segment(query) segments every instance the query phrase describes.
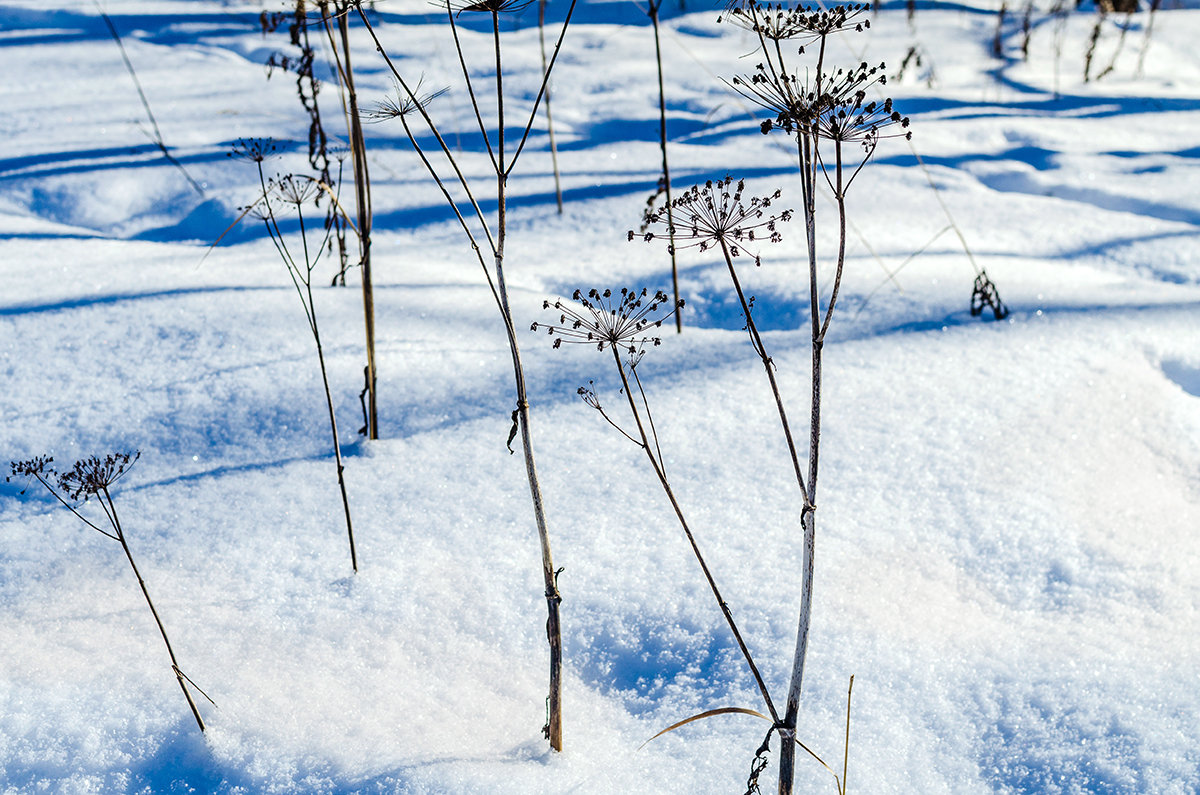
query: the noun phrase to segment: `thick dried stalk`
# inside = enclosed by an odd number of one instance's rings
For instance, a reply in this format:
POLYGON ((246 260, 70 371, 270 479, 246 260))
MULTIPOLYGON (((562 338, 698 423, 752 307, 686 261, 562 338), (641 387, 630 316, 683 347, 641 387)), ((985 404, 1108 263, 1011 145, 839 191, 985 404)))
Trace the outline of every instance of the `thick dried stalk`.
POLYGON ((349 4, 343 4, 336 15, 339 35, 336 40, 330 27, 327 4, 321 4, 322 19, 330 42, 339 78, 346 93, 347 109, 347 122, 355 187, 357 224, 363 297, 366 354, 367 422, 368 439, 378 439, 377 383, 377 361, 375 351, 375 315, 371 261, 371 237, 372 215, 369 172, 352 66, 348 24, 349 4))

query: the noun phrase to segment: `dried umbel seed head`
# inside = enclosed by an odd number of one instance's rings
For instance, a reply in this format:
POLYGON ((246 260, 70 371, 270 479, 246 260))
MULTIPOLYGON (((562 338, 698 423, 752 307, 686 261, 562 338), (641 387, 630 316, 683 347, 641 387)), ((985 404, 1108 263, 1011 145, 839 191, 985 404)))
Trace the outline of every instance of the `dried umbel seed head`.
POLYGON ((282 144, 271 138, 244 138, 236 141, 226 156, 256 163, 260 163, 269 158, 281 153, 284 148, 282 144))
POLYGON ((797 38, 811 40, 851 29, 860 32, 870 27, 870 20, 859 18, 870 10, 870 5, 853 3, 829 8, 806 6, 798 8, 790 8, 781 3, 759 3, 754 0, 736 1, 728 7, 726 16, 731 22, 773 41, 797 38))
MULTIPOLYGON (((647 242, 657 239, 672 241, 667 244, 673 249, 695 247, 703 251, 715 243, 725 246, 731 256, 740 256, 742 243, 752 241, 780 242, 781 237, 776 224, 791 220, 792 212, 789 208, 776 213, 771 212, 772 204, 782 193, 778 190, 768 196, 743 199, 744 180, 733 181, 728 175, 724 180, 708 181, 702 186, 694 186, 670 203, 674 225, 669 220, 665 206, 651 211, 646 218, 646 228, 664 227, 665 231, 646 231, 641 237, 647 242)), ((628 239, 633 241, 635 234, 632 230, 628 232, 628 239)))
POLYGON ((761 133, 766 134, 773 129, 781 129, 788 133, 810 130, 820 111, 820 98, 816 90, 800 79, 796 74, 776 73, 760 62, 752 75, 736 76, 726 82, 730 87, 749 100, 773 114, 774 118, 760 123, 761 133))
POLYGON ((320 188, 316 179, 303 175, 294 175, 290 174, 277 177, 272 186, 272 191, 282 202, 298 207, 315 198, 320 193, 320 188))
POLYGON ((582 386, 577 389, 577 393, 584 402, 589 406, 597 410, 604 410, 595 392, 594 380, 589 380, 586 387, 582 386))
POLYGON ((86 500, 92 496, 106 490, 127 471, 140 456, 139 450, 132 453, 119 452, 107 455, 103 458, 92 456, 77 461, 71 470, 58 477, 58 485, 68 497, 74 500, 86 500))
POLYGON ((6 482, 10 481, 15 477, 32 477, 42 480, 44 475, 48 476, 53 475, 53 470, 50 466, 54 459, 49 456, 39 456, 23 461, 10 461, 10 475, 5 478, 6 482))
POLYGON ((406 91, 399 85, 394 86, 394 96, 385 98, 364 114, 365 121, 377 123, 397 118, 402 118, 426 108, 430 103, 448 92, 450 88, 446 87, 434 91, 421 94, 422 77, 411 94, 406 91))
POLYGON ((504 13, 518 13, 531 4, 532 0, 467 0, 463 2, 448 2, 449 7, 453 9, 456 17, 465 12, 504 13))
POLYGON ((905 131, 896 133, 894 137, 912 137, 907 132, 908 120, 893 109, 891 99, 867 102, 868 90, 877 85, 886 85, 885 64, 870 65, 865 62, 856 67, 822 74, 819 81, 802 82, 797 75, 772 73, 764 64, 759 64, 752 75, 735 77, 727 83, 745 97, 774 114, 774 118, 761 122, 760 129, 765 134, 776 128, 788 133, 811 134, 837 141, 878 139, 882 128, 897 124, 905 131))
POLYGON ((858 95, 828 108, 817 123, 816 131, 818 136, 837 142, 858 141, 867 152, 872 151, 881 137, 902 137, 911 141, 912 133, 908 128, 911 121, 894 109, 892 98, 864 103, 865 94, 858 95))
POLYGON ((577 305, 561 301, 544 302, 543 308, 557 310, 560 315, 558 324, 532 323, 531 330, 545 329, 554 339, 553 348, 559 348, 563 342, 595 344, 600 351, 608 347, 623 348, 632 355, 641 344, 660 345, 661 339, 646 333, 658 327, 684 304, 672 305, 667 295, 660 290, 651 295, 645 287, 639 292, 623 288, 619 292, 591 290, 585 295, 577 289, 571 297, 577 305), (669 307, 668 311, 655 315, 665 306, 669 307))

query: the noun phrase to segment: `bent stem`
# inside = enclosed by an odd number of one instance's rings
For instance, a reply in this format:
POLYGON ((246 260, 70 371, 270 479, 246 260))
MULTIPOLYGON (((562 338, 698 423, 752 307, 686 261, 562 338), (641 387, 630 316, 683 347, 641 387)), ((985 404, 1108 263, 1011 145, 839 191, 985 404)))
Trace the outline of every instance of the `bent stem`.
MULTIPOLYGON (((662 463, 653 451, 630 387, 617 345, 613 345, 612 350, 615 362, 640 438, 639 446, 644 450, 684 532, 712 593, 749 667, 772 719, 775 724, 779 724, 779 717, 766 685, 741 634, 727 602, 723 598, 720 591, 680 507, 664 471, 662 463)), ((633 374, 645 403, 645 395, 632 363, 629 370, 633 374)), ((657 449, 657 437, 654 444, 657 449)))
POLYGON ((801 464, 775 374, 775 366, 772 359, 767 353, 759 331, 754 321, 751 308, 738 278, 729 247, 723 237, 720 242, 725 261, 741 307, 747 323, 746 329, 751 339, 752 346, 762 362, 773 394, 797 482, 803 497, 805 509, 810 506, 810 497, 806 486, 801 464))

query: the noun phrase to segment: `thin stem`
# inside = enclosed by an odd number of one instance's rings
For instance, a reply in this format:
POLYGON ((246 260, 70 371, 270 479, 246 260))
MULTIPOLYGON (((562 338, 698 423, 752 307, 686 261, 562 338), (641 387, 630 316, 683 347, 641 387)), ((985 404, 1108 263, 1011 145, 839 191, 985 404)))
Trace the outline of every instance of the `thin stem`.
POLYGON ((753 347, 763 363, 777 408, 794 471, 806 508, 811 505, 797 450, 775 375, 773 361, 769 356, 753 318, 752 312, 737 275, 727 243, 721 238, 720 244, 734 287, 747 322, 747 331, 750 336, 753 347))
POLYGON ((640 417, 617 346, 612 346, 613 355, 631 411, 634 417, 643 448, 660 483, 669 500, 715 599, 747 663, 774 722, 779 723, 779 717, 767 687, 744 640, 728 605, 724 599, 689 527, 658 458, 651 449, 648 437, 640 417))
POLYGON ((481 250, 469 226, 443 182, 420 146, 405 118, 402 114, 400 120, 406 134, 430 176, 435 182, 457 218, 480 265, 490 290, 498 307, 502 305, 495 283, 483 257, 481 250))
POLYGON ((154 133, 151 137, 165 158, 182 173, 194 190, 202 197, 206 196, 204 189, 190 174, 179 160, 172 155, 166 145, 160 129, 155 118, 136 72, 129 58, 121 37, 110 18, 101 8, 97 0, 96 6, 111 35, 118 47, 125 66, 133 82, 151 125, 154 133))
POLYGON ((87 526, 92 529, 113 540, 120 540, 117 536, 110 532, 105 530, 92 522, 88 519, 62 497, 47 481, 43 479, 39 473, 34 472, 33 475, 60 503, 66 507, 87 526))
POLYGON ((540 88, 530 113, 530 117, 525 126, 520 143, 513 154, 506 173, 511 172, 524 148, 534 122, 542 97, 547 93, 550 76, 561 50, 561 46, 578 0, 572 0, 568 8, 564 22, 554 48, 549 64, 545 70, 540 88))
MULTIPOLYGON (((339 487, 344 509, 353 571, 358 572, 357 556, 348 497, 344 477, 344 471, 337 425, 322 345, 315 317, 315 310, 309 310, 314 312, 312 323, 314 341, 316 346, 329 417, 335 457, 339 487)), ((309 305, 312 306, 312 293, 310 284, 306 283, 309 305)))
POLYGON ((832 289, 819 334, 819 339, 823 340, 827 332, 835 307, 841 284, 845 260, 846 238, 846 217, 845 190, 843 183, 843 170, 842 143, 839 139, 835 144, 835 179, 836 183, 834 192, 839 216, 839 240, 837 264, 832 289))
MULTIPOLYGON (((673 214, 670 173, 668 160, 664 76, 661 49, 658 12, 659 0, 651 0, 648 13, 652 22, 654 34, 659 93, 660 125, 660 145, 662 160, 663 183, 665 192, 669 242, 668 248, 671 259, 671 272, 674 303, 676 307, 680 307, 680 302, 674 233, 675 228, 673 214)), ((675 313, 675 321, 677 333, 682 331, 682 312, 677 309, 675 313)))
POLYGON ((101 491, 102 499, 102 508, 107 501, 106 512, 116 532, 116 538, 120 543, 150 609, 165 644, 175 674, 190 709, 201 731, 205 732, 205 724, 189 691, 162 621, 153 603, 144 580, 137 567, 120 525, 114 503, 108 490, 105 486, 101 491))
POLYGON ((309 260, 307 238, 302 209, 297 205, 301 237, 303 244, 307 272, 302 278, 307 298, 304 302, 310 322, 317 353, 327 403, 339 485, 347 527, 353 572, 357 573, 358 569, 356 550, 353 533, 351 515, 346 487, 336 419, 321 340, 316 316, 311 283, 311 276, 314 264, 309 260))
MULTIPOLYGON (((305 223, 301 206, 296 205, 305 260, 305 267, 303 271, 298 267, 287 248, 271 205, 266 201, 266 211, 263 219, 271 239, 279 252, 299 297, 316 346, 329 417, 340 492, 346 521, 353 572, 358 572, 356 549, 353 533, 351 514, 344 477, 344 470, 335 413, 315 308, 311 282, 312 273, 315 266, 315 260, 310 260, 305 223)), ((330 234, 327 228, 325 240, 317 252, 323 251, 330 234)))
POLYGON ((648 423, 654 443, 656 454, 661 468, 665 475, 665 460, 659 442, 655 425, 649 403, 642 384, 635 368, 631 368, 631 372, 638 387, 643 406, 646 411, 647 419, 648 423))
POLYGON ((465 60, 465 55, 459 38, 452 6, 448 0, 446 6, 450 27, 464 80, 470 100, 471 105, 483 139, 494 169, 502 170, 493 151, 491 143, 473 87, 468 67, 465 60))
POLYGON ((848 757, 850 734, 851 710, 851 703, 854 680, 854 675, 850 676, 847 695, 846 722, 844 744, 843 775, 842 773, 840 790, 842 795, 846 795, 847 789, 848 763, 848 757))
MULTIPOLYGON (((551 105, 551 91, 547 83, 545 95, 547 126, 555 188, 557 212, 560 216, 563 212, 563 202, 554 126, 551 105)), ((541 55, 541 62, 543 73, 548 73, 545 46, 545 15, 547 0, 538 0, 539 47, 541 55)))
POLYGON ((497 240, 495 252, 495 271, 503 318, 513 360, 519 428, 542 554, 544 583, 548 611, 547 634, 550 651, 550 687, 548 697, 548 721, 544 731, 551 747, 557 751, 562 751, 562 701, 561 682, 562 648, 559 606, 561 602, 545 518, 542 495, 534 458, 529 421, 529 408, 526 384, 504 274, 504 255, 506 235, 507 201, 506 187, 508 172, 505 167, 505 131, 503 101, 503 85, 498 13, 493 12, 493 28, 496 70, 496 82, 498 117, 497 168, 497 240))
MULTIPOLYGON (((494 162, 496 177, 497 203, 496 233, 494 237, 467 181, 448 146, 422 104, 400 74, 383 47, 360 5, 355 5, 385 62, 437 141, 471 203, 492 251, 495 279, 488 273, 488 280, 501 315, 512 358, 517 405, 516 414, 541 550, 545 593, 547 604, 547 636, 550 654, 550 680, 548 700, 548 721, 544 731, 553 750, 562 750, 562 643, 559 605, 561 601, 550 545, 541 490, 533 454, 527 389, 506 284, 504 268, 507 210, 506 179, 522 147, 506 162, 502 67, 498 15, 493 12, 493 30, 496 70, 498 133, 494 162)), ((465 221, 427 159, 422 153, 422 161, 438 183, 445 197, 454 210, 487 274, 482 256, 465 221)), ((561 33, 554 54, 548 67, 521 144, 526 140, 562 42, 561 33)), ((416 141, 406 123, 406 131, 416 147, 416 141)))
POLYGON ((355 6, 378 50, 397 82, 407 95, 437 141, 473 208, 490 248, 494 253, 496 245, 484 215, 476 200, 472 191, 451 150, 424 106, 401 75, 388 55, 360 5, 355 6))

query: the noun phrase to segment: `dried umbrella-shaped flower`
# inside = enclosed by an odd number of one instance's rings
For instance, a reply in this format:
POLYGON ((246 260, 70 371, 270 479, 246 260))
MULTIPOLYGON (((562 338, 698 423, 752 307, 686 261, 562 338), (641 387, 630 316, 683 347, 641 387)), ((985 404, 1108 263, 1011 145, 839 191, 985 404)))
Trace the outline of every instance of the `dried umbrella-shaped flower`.
POLYGON ((781 3, 760 3, 755 0, 747 0, 741 3, 735 2, 728 7, 726 19, 767 39, 775 41, 797 38, 813 40, 841 31, 852 29, 860 32, 870 27, 870 20, 858 18, 870 10, 870 5, 853 3, 820 9, 809 7, 790 8, 781 3))
POLYGON ((272 138, 243 138, 236 140, 226 156, 236 159, 244 160, 248 162, 260 163, 269 158, 280 154, 283 150, 283 145, 272 138))
POLYGON ((394 96, 388 97, 376 103, 374 107, 367 111, 364 116, 367 121, 376 123, 409 116, 428 105, 449 91, 448 87, 425 93, 420 93, 423 80, 418 80, 411 96, 397 85, 394 90, 394 96))
POLYGON ((319 180, 303 175, 288 174, 281 176, 275 180, 274 191, 283 203, 299 207, 313 200, 321 191, 319 180))
POLYGON ((465 12, 481 12, 493 14, 508 13, 516 13, 521 11, 533 2, 533 0, 477 0, 473 2, 450 3, 457 16, 465 12))
MULTIPOLYGON (((669 225, 665 206, 649 213, 646 218, 647 226, 666 225, 667 232, 647 231, 641 235, 645 241, 674 238, 674 248, 698 247, 703 252, 716 242, 729 251, 729 256, 741 255, 740 243, 762 239, 779 242, 777 223, 791 220, 792 210, 784 210, 776 214, 769 213, 773 201, 781 195, 778 190, 768 196, 743 199, 744 179, 735 184, 729 176, 722 180, 706 182, 703 186, 694 186, 671 203, 676 221, 673 227, 669 225)), ((631 230, 626 234, 631 242, 635 238, 635 232, 631 230)))
POLYGON ((859 141, 867 152, 871 152, 880 137, 903 137, 911 140, 910 120, 895 110, 891 97, 880 101, 867 101, 867 90, 873 85, 886 83, 883 63, 873 67, 863 63, 855 69, 839 70, 827 78, 831 82, 823 96, 815 118, 813 132, 818 137, 837 143, 859 141), (884 136, 880 130, 899 125, 900 131, 884 136))
POLYGON ((59 486, 70 499, 77 501, 81 499, 85 501, 91 497, 104 492, 130 469, 132 465, 140 456, 140 451, 132 454, 122 452, 106 455, 104 460, 94 455, 76 462, 71 470, 60 475, 58 479, 59 486))
POLYGON ((560 301, 544 302, 543 309, 554 308, 560 312, 559 326, 534 322, 530 330, 544 329, 556 338, 552 347, 559 348, 563 342, 596 344, 599 351, 608 347, 623 348, 632 355, 637 352, 637 346, 645 344, 660 345, 662 339, 643 333, 651 329, 657 329, 683 305, 682 300, 662 316, 655 318, 649 317, 671 301, 663 291, 657 291, 651 296, 644 287, 640 292, 622 287, 618 299, 612 290, 590 290, 585 297, 579 289, 571 297, 580 305, 581 309, 560 301))

